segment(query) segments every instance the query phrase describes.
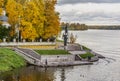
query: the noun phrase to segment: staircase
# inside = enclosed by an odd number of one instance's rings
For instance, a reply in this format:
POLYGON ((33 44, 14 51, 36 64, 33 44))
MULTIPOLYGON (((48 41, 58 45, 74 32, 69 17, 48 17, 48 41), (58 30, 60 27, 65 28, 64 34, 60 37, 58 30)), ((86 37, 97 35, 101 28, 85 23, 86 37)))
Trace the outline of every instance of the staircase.
POLYGON ((69 51, 81 51, 82 49, 80 45, 76 44, 68 44, 67 49, 69 51))
POLYGON ((79 61, 83 59, 78 55, 75 55, 75 61, 79 61))
POLYGON ((27 49, 19 48, 14 48, 15 51, 20 55, 30 64, 39 66, 43 66, 43 64, 41 62, 41 56, 31 49, 27 49))

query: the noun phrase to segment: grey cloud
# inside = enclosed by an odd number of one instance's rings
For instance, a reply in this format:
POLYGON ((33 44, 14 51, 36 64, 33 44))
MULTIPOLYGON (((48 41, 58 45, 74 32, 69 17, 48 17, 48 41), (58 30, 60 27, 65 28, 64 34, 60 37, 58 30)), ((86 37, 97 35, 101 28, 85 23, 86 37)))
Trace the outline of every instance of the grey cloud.
POLYGON ((116 23, 117 21, 120 21, 120 16, 113 15, 112 17, 111 14, 108 14, 108 13, 103 13, 103 12, 88 12, 88 13, 80 14, 80 15, 75 15, 75 13, 72 13, 71 14, 69 13, 69 15, 67 15, 68 13, 66 13, 64 15, 62 15, 62 17, 63 18, 62 21, 67 21, 67 22, 80 22, 80 23, 86 23, 89 22, 90 23, 98 22, 98 23, 108 23, 111 24, 111 23, 116 23), (112 22, 110 23, 110 22, 112 22), (66 16, 67 15, 67 16, 66 16))
POLYGON ((84 3, 90 3, 88 2, 93 3, 120 3, 120 0, 58 0, 58 5, 67 4, 71 4, 84 3))
MULTIPOLYGON (((72 5, 71 4, 67 5, 60 5, 56 6, 56 10, 60 12, 61 21, 70 22, 78 22, 88 24, 92 23, 93 24, 100 24, 98 23, 103 24, 120 24, 120 16, 119 12, 120 14, 119 6, 120 8, 120 3, 100 3, 102 4, 96 3, 87 3, 83 4, 81 3, 79 4, 80 3, 72 5)), ((68 2, 66 0, 64 1, 68 2)), ((78 0, 74 0, 76 1, 78 0)))

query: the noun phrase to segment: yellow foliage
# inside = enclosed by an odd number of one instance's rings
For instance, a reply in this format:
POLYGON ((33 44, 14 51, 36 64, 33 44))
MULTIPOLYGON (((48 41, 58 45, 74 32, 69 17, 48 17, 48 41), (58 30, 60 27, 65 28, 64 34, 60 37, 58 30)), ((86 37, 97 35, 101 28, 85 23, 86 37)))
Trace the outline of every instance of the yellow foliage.
POLYGON ((2 8, 4 4, 4 0, 0 0, 0 15, 2 15, 3 8, 2 10, 2 8))
POLYGON ((22 38, 25 39, 36 40, 34 39, 39 36, 37 34, 35 28, 33 28, 31 23, 30 22, 22 21, 21 24, 21 29, 20 27, 22 38))
POLYGON ((2 8, 0 8, 0 15, 2 15, 2 8))
POLYGON ((55 8, 56 0, 45 0, 45 16, 46 20, 45 23, 45 27, 44 38, 46 39, 51 37, 55 35, 57 36, 60 30, 59 24, 60 26, 59 19, 59 13, 58 15, 56 11, 55 13, 55 8))
POLYGON ((8 20, 11 25, 18 24, 19 16, 22 16, 23 12, 22 14, 22 5, 13 0, 8 0, 6 7, 6 9, 8 16, 8 20))
POLYGON ((15 36, 15 32, 16 34, 15 30, 15 26, 19 24, 19 16, 22 16, 23 12, 22 11, 22 5, 13 0, 8 0, 6 6, 6 11, 8 15, 8 21, 11 25, 11 29, 10 36, 13 36, 11 37, 15 36))
POLYGON ((0 25, 2 25, 2 23, 4 22, 0 21, 0 25))
POLYGON ((43 30, 44 18, 45 20, 43 13, 44 15, 44 10, 42 2, 41 1, 43 0, 38 1, 40 0, 35 0, 31 1, 27 3, 26 2, 24 13, 24 20, 25 20, 29 22, 33 24, 31 25, 35 28, 38 35, 39 36, 41 36, 43 34, 43 30), (36 3, 36 1, 37 1, 37 2, 36 3))
MULTIPOLYGON (((28 39, 33 40, 36 38, 40 38, 41 37, 46 39, 58 34, 60 30, 59 23, 60 25, 59 20, 59 15, 55 12, 55 8, 56 0, 24 0, 26 1, 22 0, 7 0, 7 4, 5 5, 6 7, 6 11, 8 15, 8 22, 10 23, 11 27, 10 37, 11 35, 12 37, 16 35, 15 26, 20 26, 20 30, 22 31, 22 36, 24 39, 28 39), (18 17, 20 16, 21 18, 18 17)), ((3 0, 0 0, 1 1, 3 0)))

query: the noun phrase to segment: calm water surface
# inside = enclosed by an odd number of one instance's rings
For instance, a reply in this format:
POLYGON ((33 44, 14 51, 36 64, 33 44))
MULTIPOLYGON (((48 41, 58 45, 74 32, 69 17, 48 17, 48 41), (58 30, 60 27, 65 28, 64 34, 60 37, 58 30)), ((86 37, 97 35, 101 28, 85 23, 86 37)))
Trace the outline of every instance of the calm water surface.
POLYGON ((36 67, 32 66, 19 69, 13 70, 15 71, 7 72, 5 73, 0 75, 0 81, 36 81, 120 81, 120 41, 120 30, 90 30, 86 31, 69 31, 75 34, 73 35, 77 35, 77 43, 79 43, 86 46, 90 48, 96 52, 103 55, 107 57, 106 59, 102 59, 97 62, 94 63, 94 65, 87 65, 81 66, 67 67, 49 68, 44 68, 36 67))

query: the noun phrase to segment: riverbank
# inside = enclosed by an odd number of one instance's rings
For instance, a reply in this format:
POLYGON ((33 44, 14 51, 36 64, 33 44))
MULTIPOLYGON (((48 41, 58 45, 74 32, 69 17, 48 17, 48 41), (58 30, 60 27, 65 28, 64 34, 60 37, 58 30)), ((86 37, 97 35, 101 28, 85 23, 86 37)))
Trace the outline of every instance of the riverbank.
POLYGON ((15 52, 8 48, 0 48, 0 72, 3 72, 11 70, 17 68, 19 68, 26 65, 26 63, 24 59, 20 56, 15 53, 15 52))
MULTIPOLYGON (((99 59, 98 55, 94 52, 88 48, 79 44, 69 44, 68 43, 67 48, 68 49, 64 50, 63 42, 62 44, 59 44, 58 47, 53 50, 49 49, 45 50, 46 49, 42 50, 44 49, 32 49, 16 48, 14 49, 17 53, 24 57, 24 59, 26 59, 28 63, 32 64, 33 65, 45 67, 45 66, 48 67, 66 66, 82 65, 90 64, 94 64, 92 63, 99 60, 99 59), (56 52, 58 53, 55 53, 56 52)), ((102 57, 104 58, 103 55, 102 57)))
MULTIPOLYGON (((75 43, 73 44, 68 44, 67 49, 68 50, 70 54, 75 55, 75 59, 81 61, 93 62, 97 61, 101 58, 104 59, 102 58, 106 58, 100 54, 99 54, 95 52, 89 48, 85 46, 75 43)), ((61 45, 57 48, 60 49, 64 49, 63 46, 64 45, 61 45)))
POLYGON ((30 49, 23 49, 24 51, 22 51, 22 47, 20 50, 20 48, 16 50, 14 50, 14 51, 10 49, 6 48, 0 48, 0 63, 3 63, 1 64, 0 65, 0 71, 3 72, 1 71, 6 71, 10 70, 23 66, 25 66, 25 61, 26 59, 27 63, 28 63, 39 66, 55 67, 60 66, 69 66, 80 65, 84 65, 93 64, 94 61, 98 61, 100 56, 102 58, 104 57, 100 55, 99 55, 88 48, 84 46, 77 44, 68 44, 67 49, 66 51, 69 51, 67 52, 64 51, 64 47, 61 43, 60 45, 59 43, 58 48, 54 49, 56 53, 58 50, 59 52, 59 53, 63 53, 59 50, 63 50, 64 52, 62 52, 67 54, 58 54, 58 53, 53 55, 52 54, 48 54, 42 55, 40 51, 47 53, 50 53, 50 51, 52 49, 48 49, 49 51, 49 52, 46 51, 48 50, 39 50, 38 53, 34 51, 37 49, 33 50, 30 49), (26 50, 26 54, 22 52, 25 52, 25 50, 26 50), (23 54, 24 55, 19 54, 19 53, 23 53, 23 54), (15 51, 18 53, 16 54, 15 51), (25 60, 23 60, 24 57, 25 60), (47 64, 46 62, 47 60, 47 64), (23 57, 20 57, 21 56, 23 57), (88 58, 89 57, 91 58, 88 58))

